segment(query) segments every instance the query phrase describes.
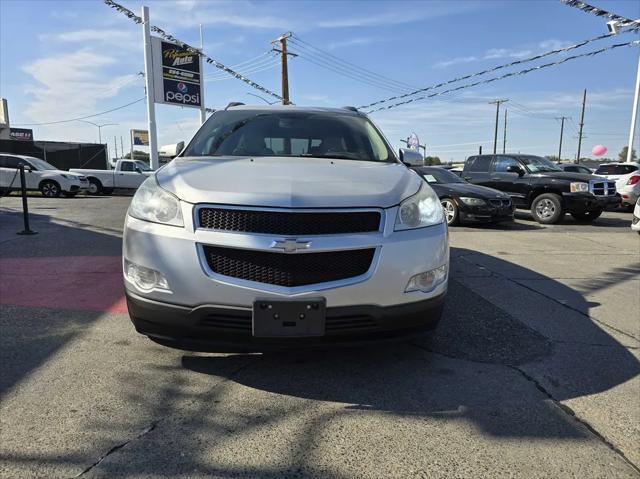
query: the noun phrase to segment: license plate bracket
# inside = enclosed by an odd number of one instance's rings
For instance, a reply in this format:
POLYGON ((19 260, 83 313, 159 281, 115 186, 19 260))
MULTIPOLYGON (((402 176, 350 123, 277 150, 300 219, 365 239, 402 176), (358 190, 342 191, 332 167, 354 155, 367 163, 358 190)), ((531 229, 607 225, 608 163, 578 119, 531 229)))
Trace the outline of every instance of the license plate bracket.
POLYGON ((254 337, 312 337, 323 336, 325 332, 326 300, 322 298, 312 298, 314 299, 286 300, 258 299, 253 303, 252 331, 254 337))

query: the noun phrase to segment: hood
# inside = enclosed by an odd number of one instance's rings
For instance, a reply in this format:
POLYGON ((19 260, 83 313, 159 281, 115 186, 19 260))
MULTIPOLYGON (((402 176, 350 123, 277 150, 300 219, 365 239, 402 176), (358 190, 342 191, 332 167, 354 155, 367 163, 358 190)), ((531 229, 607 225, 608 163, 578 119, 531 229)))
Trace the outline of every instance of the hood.
POLYGON ((484 199, 509 198, 509 196, 501 191, 486 187, 467 183, 451 183, 447 184, 431 184, 431 185, 439 196, 446 195, 475 197, 484 199))
POLYGON ((532 173, 531 176, 534 177, 543 177, 555 179, 564 180, 570 182, 583 182, 588 183, 592 178, 593 180, 593 175, 578 173, 574 172, 556 171, 546 172, 532 173))
POLYGON ((86 176, 85 175, 78 173, 67 171, 62 171, 58 170, 57 173, 63 174, 71 178, 78 179, 83 178, 86 176))
POLYGON ((160 185, 184 201, 195 203, 217 203, 237 205, 304 208, 361 207, 390 207, 396 205, 419 189, 423 179, 400 163, 391 163, 313 158, 265 157, 253 159, 246 157, 188 157, 175 159, 157 172, 157 178, 160 185))

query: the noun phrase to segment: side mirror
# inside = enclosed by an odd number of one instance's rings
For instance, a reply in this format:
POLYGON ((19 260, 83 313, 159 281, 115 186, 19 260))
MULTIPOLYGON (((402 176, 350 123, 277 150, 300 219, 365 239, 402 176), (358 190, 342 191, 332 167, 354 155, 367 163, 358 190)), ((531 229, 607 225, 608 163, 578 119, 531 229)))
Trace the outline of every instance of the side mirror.
POLYGON ((23 163, 21 163, 24 169, 24 171, 29 172, 31 172, 33 169, 34 168, 30 165, 23 163))
POLYGON ((516 173, 520 176, 522 176, 524 175, 524 171, 523 170, 520 166, 514 165, 509 165, 508 167, 507 165, 506 171, 512 173, 516 173))
POLYGON ((407 166, 424 166, 424 161, 423 156, 419 153, 413 150, 404 148, 400 148, 399 153, 400 160, 407 166))
POLYGON ((142 174, 143 173, 141 169, 139 167, 135 167, 135 171, 140 174, 142 174))

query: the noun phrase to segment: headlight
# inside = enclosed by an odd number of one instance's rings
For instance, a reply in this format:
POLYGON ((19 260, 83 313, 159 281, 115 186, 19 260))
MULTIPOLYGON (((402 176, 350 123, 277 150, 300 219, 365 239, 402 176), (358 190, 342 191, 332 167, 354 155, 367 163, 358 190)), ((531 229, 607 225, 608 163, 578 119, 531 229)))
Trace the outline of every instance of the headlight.
POLYGON ((413 196, 408 198, 401 203, 398 211, 395 223, 395 231, 419 228, 438 224, 444 221, 443 209, 441 205, 438 197, 432 189, 424 182, 419 191, 413 196))
POLYGON ((580 182, 574 182, 570 183, 570 190, 572 193, 581 192, 587 192, 589 191, 589 187, 588 183, 580 182))
POLYGON ((464 203, 467 205, 472 206, 479 206, 484 205, 486 204, 485 200, 479 198, 467 197, 460 197, 459 199, 464 203))
POLYGON ((180 205, 180 201, 175 196, 161 188, 158 184, 155 177, 151 176, 141 184, 133 198, 129 207, 128 214, 133 217, 141 220, 181 227, 184 226, 180 205))

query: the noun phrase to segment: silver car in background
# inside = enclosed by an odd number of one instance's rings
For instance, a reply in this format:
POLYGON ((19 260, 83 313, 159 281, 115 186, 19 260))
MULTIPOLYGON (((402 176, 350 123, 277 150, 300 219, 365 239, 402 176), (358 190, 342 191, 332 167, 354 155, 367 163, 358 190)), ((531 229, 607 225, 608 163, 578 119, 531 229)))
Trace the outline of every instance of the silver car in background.
POLYGON ((245 350, 309 346, 385 338, 434 329, 440 319, 448 282, 449 255, 448 232, 439 200, 429 185, 397 159, 385 138, 365 115, 353 109, 304 108, 293 106, 250 107, 239 105, 212 114, 180 156, 145 181, 134 196, 126 218, 123 247, 124 282, 130 316, 137 330, 159 343, 184 349, 219 350, 228 345, 245 350))

